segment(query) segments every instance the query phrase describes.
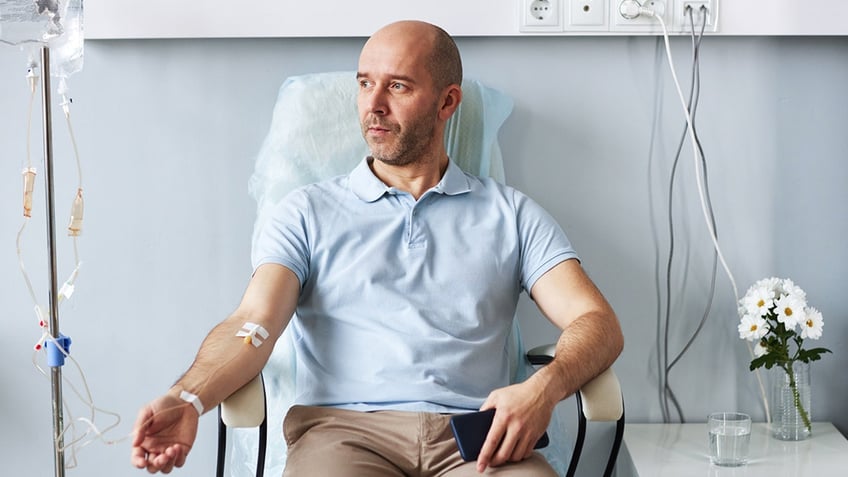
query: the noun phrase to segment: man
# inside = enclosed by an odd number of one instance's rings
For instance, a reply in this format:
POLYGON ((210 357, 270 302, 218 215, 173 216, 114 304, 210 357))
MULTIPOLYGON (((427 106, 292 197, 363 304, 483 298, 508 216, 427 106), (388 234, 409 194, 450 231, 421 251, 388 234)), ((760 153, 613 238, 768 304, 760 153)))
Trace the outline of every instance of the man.
POLYGON ((461 102, 461 63, 456 45, 445 31, 423 22, 404 21, 388 25, 369 38, 360 55, 358 107, 362 131, 372 153, 348 176, 311 185, 291 193, 274 213, 253 252, 254 272, 238 309, 210 332, 188 372, 164 395, 142 408, 136 422, 131 462, 137 467, 165 473, 183 465, 196 435, 199 414, 219 403, 260 372, 285 326, 293 326, 298 356, 297 403, 285 418, 284 430, 289 447, 285 476, 350 475, 473 475, 478 472, 531 476, 556 475, 533 447, 549 423, 555 405, 612 364, 622 349, 623 339, 615 313, 584 272, 563 231, 536 203, 514 189, 463 173, 445 154, 444 127, 461 102), (521 289, 527 290, 544 315, 561 329, 555 360, 521 383, 510 385, 504 348, 521 289), (476 463, 462 462, 448 426, 449 413, 496 408, 495 419, 476 463), (270 335, 261 346, 245 345, 236 335, 247 322, 257 324, 270 335))

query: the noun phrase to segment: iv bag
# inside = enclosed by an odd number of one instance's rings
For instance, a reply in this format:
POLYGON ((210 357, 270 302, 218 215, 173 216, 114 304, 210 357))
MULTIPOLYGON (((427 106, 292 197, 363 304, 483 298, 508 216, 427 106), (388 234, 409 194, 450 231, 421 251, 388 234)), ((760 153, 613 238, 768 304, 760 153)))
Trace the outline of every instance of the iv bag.
POLYGON ((33 50, 45 45, 51 48, 51 70, 53 76, 65 78, 82 69, 83 57, 83 0, 3 0, 0 4, 0 42, 7 44, 20 46, 24 49, 29 49, 32 56, 33 50))

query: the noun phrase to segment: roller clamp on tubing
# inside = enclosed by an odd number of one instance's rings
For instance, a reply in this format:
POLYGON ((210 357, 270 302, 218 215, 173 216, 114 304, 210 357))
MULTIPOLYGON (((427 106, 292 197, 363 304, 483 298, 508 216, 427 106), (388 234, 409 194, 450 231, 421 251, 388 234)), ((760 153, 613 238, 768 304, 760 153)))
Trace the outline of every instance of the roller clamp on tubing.
POLYGON ((50 339, 46 339, 45 346, 47 353, 47 364, 51 367, 62 367, 65 363, 65 357, 69 355, 69 349, 72 342, 71 338, 60 333, 57 337, 50 339))

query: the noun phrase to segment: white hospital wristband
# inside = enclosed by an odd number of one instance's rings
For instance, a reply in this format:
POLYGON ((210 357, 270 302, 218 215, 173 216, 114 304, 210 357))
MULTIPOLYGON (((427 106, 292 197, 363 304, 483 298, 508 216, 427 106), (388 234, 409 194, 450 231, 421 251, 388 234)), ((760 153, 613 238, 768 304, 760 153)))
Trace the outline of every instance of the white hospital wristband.
POLYGON ((184 390, 180 392, 179 398, 186 402, 190 403, 197 411, 199 416, 203 414, 204 408, 197 395, 196 395, 184 390))

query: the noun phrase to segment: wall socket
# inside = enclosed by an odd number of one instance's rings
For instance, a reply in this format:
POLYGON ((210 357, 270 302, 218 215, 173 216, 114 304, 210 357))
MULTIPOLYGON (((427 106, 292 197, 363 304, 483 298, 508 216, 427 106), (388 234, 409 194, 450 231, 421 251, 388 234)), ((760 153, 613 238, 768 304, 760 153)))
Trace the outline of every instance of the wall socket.
POLYGON ((563 31, 562 0, 519 0, 520 9, 519 14, 521 32, 559 32, 563 31))
POLYGON ((525 33, 556 33, 572 35, 582 32, 593 35, 607 33, 614 34, 662 34, 662 29, 659 21, 654 17, 638 13, 640 8, 648 8, 660 15, 669 33, 673 35, 690 34, 693 20, 697 32, 706 20, 705 32, 716 32, 719 18, 719 0, 517 0, 518 8, 519 31, 525 33), (689 12, 693 15, 690 21, 689 12), (627 15, 622 14, 623 8, 627 15))
POLYGON ((580 31, 606 30, 608 17, 606 7, 610 0, 566 0, 568 5, 565 26, 565 30, 580 31))
POLYGON ((715 20, 717 15, 718 0, 674 0, 674 19, 672 29, 677 32, 691 32, 693 23, 696 32, 699 32, 702 25, 707 21, 703 31, 715 31, 717 24, 715 20))

